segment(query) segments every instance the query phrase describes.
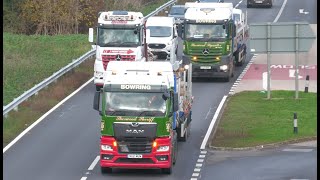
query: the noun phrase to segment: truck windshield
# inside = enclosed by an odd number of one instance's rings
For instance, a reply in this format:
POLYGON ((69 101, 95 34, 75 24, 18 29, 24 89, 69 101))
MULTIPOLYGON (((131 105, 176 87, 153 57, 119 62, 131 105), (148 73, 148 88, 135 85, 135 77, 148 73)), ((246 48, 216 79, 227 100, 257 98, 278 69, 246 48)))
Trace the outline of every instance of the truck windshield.
POLYGON ((103 28, 99 28, 98 31, 98 45, 102 47, 135 47, 139 46, 140 43, 139 32, 135 32, 135 29, 117 29, 103 28))
POLYGON ((226 29, 224 29, 222 24, 186 24, 185 27, 185 38, 186 40, 207 41, 220 41, 218 40, 224 41, 224 40, 227 36, 227 34, 226 29))
POLYGON ((143 116, 164 116, 166 111, 166 102, 162 97, 163 93, 152 93, 138 92, 106 92, 106 111, 107 115, 113 115, 116 113, 116 115, 120 115, 115 112, 125 112, 125 114, 120 114, 122 115, 133 116, 138 116, 143 112, 147 112, 149 113, 144 113, 143 116))
POLYGON ((172 33, 172 29, 171 27, 161 26, 150 26, 146 28, 149 29, 150 29, 150 37, 170 37, 172 33))

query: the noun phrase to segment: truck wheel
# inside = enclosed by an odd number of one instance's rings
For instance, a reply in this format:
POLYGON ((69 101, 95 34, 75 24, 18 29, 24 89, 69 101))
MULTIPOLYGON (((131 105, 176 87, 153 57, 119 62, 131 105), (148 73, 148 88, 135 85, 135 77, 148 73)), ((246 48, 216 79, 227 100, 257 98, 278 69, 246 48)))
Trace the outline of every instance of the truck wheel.
POLYGON ((162 169, 162 173, 167 174, 171 174, 172 172, 173 163, 173 159, 171 159, 171 166, 168 168, 164 168, 162 169))
POLYGON ((243 64, 243 60, 240 61, 240 55, 238 51, 235 56, 236 62, 237 67, 238 66, 242 66, 243 64))
POLYGON ((101 173, 103 174, 108 173, 112 173, 112 168, 106 167, 101 167, 101 173))
POLYGON ((177 159, 178 151, 178 145, 177 134, 175 131, 174 136, 174 149, 173 160, 173 164, 175 164, 177 159))
POLYGON ((162 169, 162 173, 167 174, 171 174, 172 172, 172 166, 169 168, 164 168, 162 169))
POLYGON ((189 133, 188 135, 188 133, 189 125, 186 129, 186 130, 183 137, 181 137, 181 141, 183 142, 186 142, 188 138, 189 133))
POLYGON ((225 83, 226 82, 229 82, 230 80, 230 76, 228 74, 228 76, 224 78, 225 83))
POLYGON ((233 62, 233 65, 231 74, 231 78, 235 77, 234 76, 234 72, 235 62, 233 62))
POLYGON ((102 86, 96 85, 96 91, 101 91, 99 90, 103 87, 102 86))

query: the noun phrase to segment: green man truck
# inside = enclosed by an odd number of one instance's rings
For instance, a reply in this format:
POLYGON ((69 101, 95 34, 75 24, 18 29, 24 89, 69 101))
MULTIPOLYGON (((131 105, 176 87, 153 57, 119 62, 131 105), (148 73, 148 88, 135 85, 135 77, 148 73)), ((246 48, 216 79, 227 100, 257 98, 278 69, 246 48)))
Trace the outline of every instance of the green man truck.
POLYGON ((192 75, 190 70, 193 66, 186 61, 177 61, 176 66, 169 62, 110 61, 107 67, 105 77, 103 88, 95 93, 93 107, 98 111, 101 116, 100 160, 100 164, 102 173, 111 173, 113 168, 124 168, 143 169, 160 168, 165 173, 170 174, 178 156, 177 141, 186 141, 190 130, 192 98, 191 93, 192 84, 191 79, 192 75))

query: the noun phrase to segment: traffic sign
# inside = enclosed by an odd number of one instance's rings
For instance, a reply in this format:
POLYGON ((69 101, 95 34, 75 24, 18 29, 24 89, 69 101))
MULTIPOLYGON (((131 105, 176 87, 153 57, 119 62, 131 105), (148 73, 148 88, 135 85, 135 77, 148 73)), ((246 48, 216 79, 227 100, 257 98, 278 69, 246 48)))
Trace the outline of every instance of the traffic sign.
POLYGON ((315 38, 316 38, 309 24, 305 22, 280 22, 278 23, 254 23, 249 25, 250 40, 250 44, 251 52, 256 53, 268 53, 266 52, 277 53, 300 52, 308 52, 310 49, 315 38), (270 48, 268 51, 268 39, 270 39, 270 48))
POLYGON ((260 23, 250 24, 249 27, 250 40, 251 52, 258 53, 267 53, 267 64, 268 68, 267 73, 267 79, 268 99, 270 99, 270 53, 286 53, 295 52, 295 62, 296 68, 294 72, 295 78, 296 99, 298 99, 298 81, 299 77, 298 70, 298 52, 307 52, 309 51, 314 40, 315 36, 309 24, 305 22, 288 22, 272 23, 268 22, 266 23, 260 23))

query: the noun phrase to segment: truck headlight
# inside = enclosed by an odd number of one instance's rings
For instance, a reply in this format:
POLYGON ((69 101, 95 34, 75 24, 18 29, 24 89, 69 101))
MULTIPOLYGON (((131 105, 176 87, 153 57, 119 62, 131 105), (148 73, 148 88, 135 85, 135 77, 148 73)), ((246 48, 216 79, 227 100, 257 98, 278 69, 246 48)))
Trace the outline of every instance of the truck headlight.
POLYGON ((101 150, 108 151, 112 151, 113 150, 111 146, 109 145, 101 145, 101 150))
POLYGON ((169 151, 169 146, 160 146, 157 148, 157 152, 164 152, 169 151))
POLYGON ((187 63, 185 66, 184 64, 184 69, 187 69, 185 70, 189 69, 189 65, 187 63))
POLYGON ((103 72, 97 71, 95 71, 95 76, 101 77, 102 75, 103 77, 103 72))
POLYGON ((224 71, 228 69, 228 65, 222 65, 221 67, 220 65, 220 70, 223 70, 224 71))

